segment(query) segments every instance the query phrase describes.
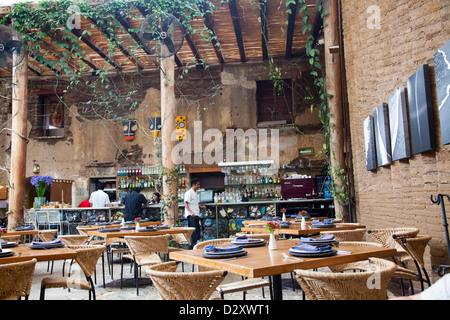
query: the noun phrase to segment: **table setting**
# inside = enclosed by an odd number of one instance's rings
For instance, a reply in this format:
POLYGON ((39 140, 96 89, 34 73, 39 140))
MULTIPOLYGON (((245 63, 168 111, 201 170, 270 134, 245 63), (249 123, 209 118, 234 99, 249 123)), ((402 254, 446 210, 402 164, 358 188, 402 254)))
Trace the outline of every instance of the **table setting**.
POLYGON ((45 242, 31 242, 29 246, 30 249, 47 249, 60 248, 65 246, 63 242, 61 240, 57 239, 54 240, 45 242))
POLYGON ((245 248, 246 247, 257 247, 264 246, 267 244, 265 240, 264 239, 250 238, 244 235, 245 236, 241 236, 235 237, 235 239, 230 243, 233 245, 241 246, 245 248))
POLYGON ((243 246, 216 247, 212 245, 205 247, 204 251, 201 255, 205 258, 214 259, 221 259, 236 258, 244 256, 246 256, 248 252, 245 250, 243 246))
POLYGON ((328 219, 324 220, 313 220, 311 223, 311 224, 313 228, 332 228, 336 227, 336 225, 332 220, 328 219))

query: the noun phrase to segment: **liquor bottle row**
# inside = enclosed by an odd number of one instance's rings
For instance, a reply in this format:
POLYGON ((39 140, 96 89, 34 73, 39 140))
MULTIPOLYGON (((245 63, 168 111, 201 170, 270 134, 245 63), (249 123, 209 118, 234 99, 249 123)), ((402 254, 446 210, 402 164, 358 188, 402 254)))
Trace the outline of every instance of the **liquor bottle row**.
MULTIPOLYGON (((118 179, 118 188, 121 189, 127 189, 135 187, 146 188, 153 188, 158 187, 158 188, 162 187, 162 184, 160 179, 150 179, 143 177, 140 178, 136 177, 128 177, 126 178, 118 179)), ((185 177, 181 176, 183 177, 179 177, 177 184, 180 187, 185 187, 188 185, 188 181, 185 177)))
POLYGON ((256 174, 250 173, 252 174, 246 174, 242 175, 236 174, 225 174, 224 181, 225 186, 241 185, 264 184, 281 184, 281 175, 268 176, 256 174))
MULTIPOLYGON (((128 177, 132 176, 151 175, 159 175, 163 172, 162 171, 161 167, 157 166, 156 166, 144 165, 146 166, 134 167, 125 167, 119 168, 117 172, 117 176, 128 176, 128 177)), ((179 165, 181 166, 176 166, 175 168, 180 174, 184 174, 187 173, 186 168, 184 165, 179 165)))
POLYGON ((130 189, 136 187, 140 187, 141 189, 150 188, 157 188, 155 187, 161 188, 162 184, 161 180, 157 179, 157 180, 152 179, 136 178, 124 178, 118 180, 118 189, 130 189))

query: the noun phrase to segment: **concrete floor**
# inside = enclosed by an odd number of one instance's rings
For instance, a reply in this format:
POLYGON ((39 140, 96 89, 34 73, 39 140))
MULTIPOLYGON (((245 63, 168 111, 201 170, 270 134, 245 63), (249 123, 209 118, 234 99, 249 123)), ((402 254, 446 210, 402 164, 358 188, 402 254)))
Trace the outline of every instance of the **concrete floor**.
MULTIPOLYGON (((105 288, 103 287, 102 270, 102 263, 100 258, 97 264, 97 282, 95 287, 97 300, 162 300, 154 286, 144 283, 139 286, 139 295, 136 294, 136 289, 134 285, 133 274, 130 270, 130 263, 124 264, 124 286, 120 290, 120 271, 121 267, 119 261, 115 259, 113 280, 108 272, 106 258, 105 259, 105 288)), ((55 261, 53 267, 53 275, 48 270, 48 262, 37 262, 31 293, 29 299, 32 300, 39 300, 40 296, 40 284, 43 278, 54 275, 62 275, 63 261, 55 261)), ((88 291, 73 289, 52 288, 45 291, 45 300, 88 300, 89 296, 88 291)), ((291 285, 290 274, 284 274, 282 278, 285 286, 283 290, 283 300, 302 300, 302 292, 298 289, 293 291, 291 285)), ((265 297, 262 296, 262 289, 257 289, 251 290, 247 293, 246 300, 263 300, 270 301, 269 288, 265 288, 265 297)), ((243 296, 241 292, 224 295, 226 300, 242 300, 243 296)), ((240 276, 228 273, 223 283, 228 283, 241 280, 240 276)), ((83 276, 78 268, 74 264, 73 269, 74 277, 83 276)), ((142 270, 142 282, 148 282, 149 277, 145 274, 144 267, 142 270)), ((192 265, 185 264, 185 271, 192 271, 192 265)), ((215 292, 211 298, 220 298, 219 293, 215 292)), ((68 268, 68 260, 65 266, 66 276, 68 268)), ((178 268, 181 272, 181 263, 178 268)))

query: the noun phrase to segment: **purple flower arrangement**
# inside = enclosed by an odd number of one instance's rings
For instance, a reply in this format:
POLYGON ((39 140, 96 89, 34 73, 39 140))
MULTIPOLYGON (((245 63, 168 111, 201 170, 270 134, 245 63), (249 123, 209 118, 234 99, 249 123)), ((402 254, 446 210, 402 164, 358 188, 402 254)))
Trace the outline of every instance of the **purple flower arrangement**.
POLYGON ((53 178, 50 176, 34 176, 33 178, 32 176, 30 183, 35 187, 36 191, 38 197, 44 197, 45 191, 48 186, 52 186, 53 178))

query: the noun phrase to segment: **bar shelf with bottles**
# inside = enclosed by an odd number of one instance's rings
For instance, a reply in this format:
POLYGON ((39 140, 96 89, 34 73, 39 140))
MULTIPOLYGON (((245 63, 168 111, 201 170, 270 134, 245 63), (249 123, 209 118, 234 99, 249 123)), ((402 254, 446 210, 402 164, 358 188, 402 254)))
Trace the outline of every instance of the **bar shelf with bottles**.
MULTIPOLYGON (((135 187, 139 187, 142 189, 151 189, 162 188, 162 183, 161 179, 162 175, 162 171, 160 166, 155 166, 146 165, 139 167, 123 167, 118 169, 117 176, 118 181, 117 184, 118 189, 123 190, 130 189, 135 187)), ((181 175, 187 174, 186 167, 183 165, 179 166, 176 166, 176 170, 178 170, 180 176, 178 183, 178 187, 184 187, 188 184, 187 180, 188 179, 181 175)))

